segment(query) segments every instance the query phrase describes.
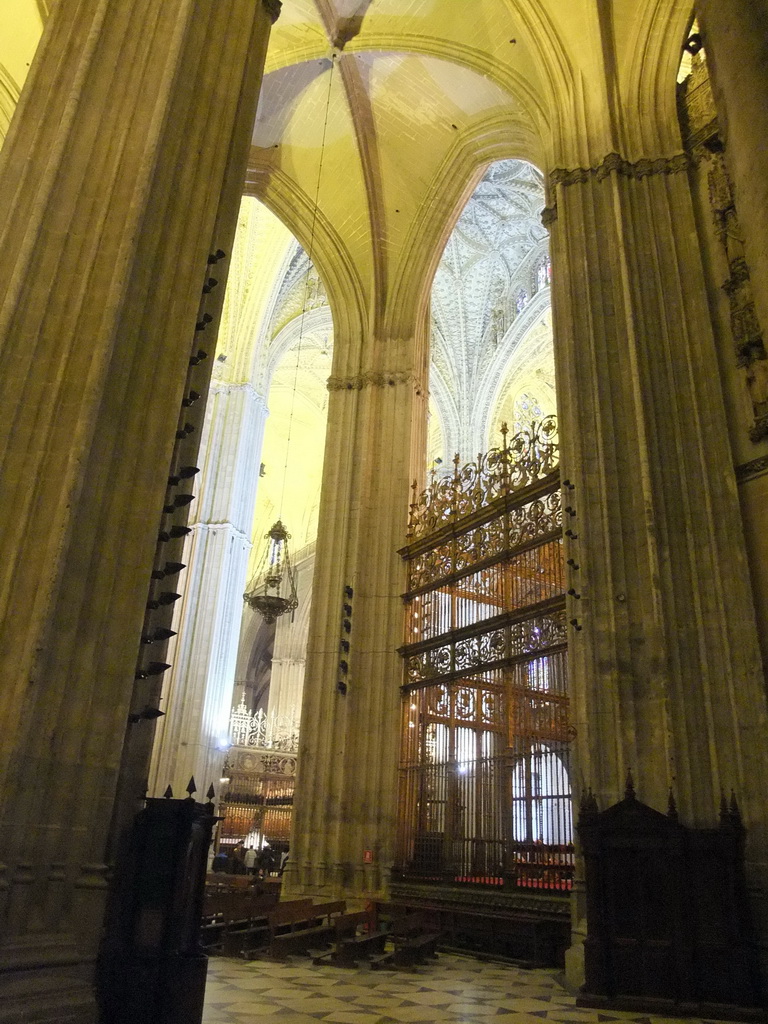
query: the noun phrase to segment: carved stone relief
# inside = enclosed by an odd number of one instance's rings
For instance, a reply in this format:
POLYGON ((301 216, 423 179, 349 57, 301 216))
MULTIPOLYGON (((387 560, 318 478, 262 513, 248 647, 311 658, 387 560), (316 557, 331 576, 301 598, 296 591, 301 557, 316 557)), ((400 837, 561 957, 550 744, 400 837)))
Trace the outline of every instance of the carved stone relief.
POLYGON ((724 143, 720 130, 706 62, 702 51, 693 57, 691 74, 679 87, 680 118, 687 150, 697 166, 706 165, 709 198, 717 236, 729 267, 729 275, 722 287, 730 303, 730 323, 737 365, 743 372, 745 385, 750 397, 754 419, 749 429, 750 439, 756 443, 768 438, 768 356, 755 306, 749 269, 744 254, 743 237, 739 222, 734 191, 724 158, 724 143))

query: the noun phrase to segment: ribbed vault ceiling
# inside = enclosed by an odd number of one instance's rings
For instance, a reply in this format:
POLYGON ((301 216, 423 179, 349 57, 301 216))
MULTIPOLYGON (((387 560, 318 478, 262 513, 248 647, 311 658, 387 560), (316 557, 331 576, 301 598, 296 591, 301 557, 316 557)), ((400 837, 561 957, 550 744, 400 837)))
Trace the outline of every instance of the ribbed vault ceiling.
MULTIPOLYGON (((465 461, 498 441, 498 424, 503 418, 513 425, 521 413, 516 404, 521 393, 536 400, 537 418, 554 411, 554 374, 547 274, 548 237, 539 217, 545 200, 542 176, 532 165, 521 161, 501 161, 490 166, 465 206, 446 245, 433 282, 430 377, 432 416, 428 463, 439 458, 447 469, 455 452, 465 461)), ((278 514, 284 516, 298 550, 314 538, 317 522, 327 401, 326 381, 331 372, 333 329, 324 289, 304 251, 296 242, 280 267, 264 266, 271 282, 268 318, 256 317, 265 324, 261 343, 268 353, 262 362, 269 367, 268 418, 262 457, 266 472, 260 481, 254 534, 257 544, 278 514)), ((265 232, 273 219, 262 207, 260 214, 243 223, 243 228, 265 232)), ((251 249, 239 235, 238 251, 251 249)), ((250 262, 244 259, 241 271, 247 273, 250 262)))
POLYGON ((251 156, 248 189, 282 218, 309 251, 327 285, 337 327, 353 334, 371 330, 382 339, 411 332, 425 306, 438 257, 462 206, 489 164, 502 159, 527 159, 541 168, 591 166, 618 150, 630 159, 680 150, 675 114, 675 78, 691 7, 683 0, 491 0, 284 0, 282 13, 273 30, 251 156))
POLYGON ((529 164, 521 161, 501 161, 490 167, 468 201, 445 247, 432 287, 432 330, 430 387, 443 429, 445 455, 450 457, 457 451, 465 461, 488 447, 489 421, 500 388, 507 386, 514 357, 518 376, 525 371, 528 335, 549 307, 549 288, 546 279, 539 281, 537 271, 547 259, 548 235, 540 220, 545 199, 542 175, 529 164))
POLYGON ((463 151, 476 150, 485 136, 501 139, 501 151, 487 155, 485 165, 496 155, 536 158, 537 137, 544 118, 538 67, 522 37, 520 20, 504 0, 286 0, 274 29, 253 139, 250 179, 255 193, 289 223, 326 277, 323 263, 335 255, 322 254, 318 235, 327 229, 339 261, 349 268, 362 302, 362 320, 380 330, 392 302, 408 303, 410 291, 427 293, 436 258, 464 201, 483 171, 483 160, 462 160, 463 151))

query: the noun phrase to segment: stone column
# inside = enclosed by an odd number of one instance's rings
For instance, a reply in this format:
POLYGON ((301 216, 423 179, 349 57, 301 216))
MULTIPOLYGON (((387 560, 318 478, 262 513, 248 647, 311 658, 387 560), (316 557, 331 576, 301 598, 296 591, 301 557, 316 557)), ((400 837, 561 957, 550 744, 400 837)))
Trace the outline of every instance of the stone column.
POLYGON ((170 782, 175 794, 180 795, 193 775, 202 794, 212 782, 217 790, 228 740, 243 595, 246 585, 260 457, 267 411, 264 399, 248 384, 212 383, 201 442, 198 494, 182 559, 188 568, 173 627, 179 636, 169 648, 168 660, 173 666, 167 673, 162 706, 167 713, 158 728, 149 785, 153 795, 161 795, 170 782))
POLYGON ((272 662, 267 715, 276 722, 277 733, 299 734, 303 686, 306 662, 304 657, 294 657, 290 656, 273 657, 272 662))
POLYGON ((425 336, 380 346, 393 358, 389 369, 369 369, 343 377, 337 369, 350 361, 351 344, 337 335, 334 346, 335 376, 331 377, 326 445, 301 724, 301 739, 289 867, 284 883, 286 893, 373 899, 386 896, 394 848, 399 737, 399 692, 403 665, 396 651, 403 641, 403 606, 400 598, 406 578, 398 550, 405 541, 412 478, 423 473, 425 454, 427 350, 425 336), (350 641, 346 695, 338 691, 341 635, 350 641), (351 633, 341 633, 345 584, 353 587, 351 633))
POLYGON ((768 0, 698 0, 697 8, 702 28, 722 132, 726 145, 726 158, 736 191, 736 205, 744 237, 746 259, 750 270, 755 302, 764 336, 768 338, 768 144, 768 0))
POLYGON ((4 994, 0 1014, 5 1021, 92 1021, 96 1016, 92 977, 104 908, 106 841, 114 804, 139 641, 174 438, 209 252, 230 251, 271 19, 267 7, 252 0, 79 0, 55 5, 0 157, 0 232, 5 264, 0 286, 0 508, 0 627, 4 638, 0 658, 0 965, 4 994))
POLYGON ((296 558, 295 565, 299 606, 293 615, 280 617, 276 623, 275 638, 270 681, 267 713, 269 717, 279 722, 279 731, 299 734, 306 656, 315 562, 315 546, 313 542, 303 556, 296 558))
POLYGON ((574 509, 565 556, 574 560, 570 583, 580 597, 569 598, 569 651, 577 790, 591 786, 602 809, 622 798, 627 770, 632 771, 639 798, 664 812, 671 789, 686 825, 715 826, 722 792, 736 791, 747 825, 750 878, 762 907, 768 845, 766 793, 756 781, 766 777, 768 721, 737 494, 689 186, 685 157, 628 163, 613 154, 597 168, 554 172, 550 181, 555 202, 545 218, 552 223, 553 299, 563 473, 567 503, 574 509))

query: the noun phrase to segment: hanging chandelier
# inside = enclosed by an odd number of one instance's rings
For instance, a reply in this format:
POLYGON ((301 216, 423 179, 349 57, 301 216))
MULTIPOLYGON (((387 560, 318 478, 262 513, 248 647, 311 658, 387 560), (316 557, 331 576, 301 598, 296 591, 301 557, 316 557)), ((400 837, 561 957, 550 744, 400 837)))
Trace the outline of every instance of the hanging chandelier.
POLYGON ((295 573, 291 564, 288 543, 290 536, 279 519, 264 537, 268 542, 261 561, 243 596, 244 601, 262 616, 266 623, 271 623, 287 612, 295 610, 298 606, 295 573))
MULTIPOLYGON (((298 607, 295 573, 290 561, 288 542, 290 536, 279 517, 265 537, 268 543, 258 568, 243 596, 244 600, 250 607, 261 615, 266 623, 272 623, 280 616, 298 607)), ((333 53, 331 62, 316 186, 307 260, 295 369, 286 442, 282 489, 279 506, 281 518, 284 500, 303 338, 305 319, 315 288, 311 281, 312 263, 316 225, 334 71, 337 53, 333 53)))

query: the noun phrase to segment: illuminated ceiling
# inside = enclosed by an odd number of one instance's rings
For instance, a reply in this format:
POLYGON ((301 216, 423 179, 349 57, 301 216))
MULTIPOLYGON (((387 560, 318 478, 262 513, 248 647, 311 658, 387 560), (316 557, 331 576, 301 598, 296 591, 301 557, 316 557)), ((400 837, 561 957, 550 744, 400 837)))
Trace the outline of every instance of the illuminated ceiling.
MULTIPOLYGON (((518 161, 503 161, 490 166, 460 216, 443 253, 432 287, 432 330, 430 388, 442 430, 443 460, 458 452, 464 462, 489 448, 489 431, 500 389, 512 386, 508 379, 513 358, 516 377, 526 371, 529 333, 546 317, 550 302, 548 283, 539 283, 537 270, 547 262, 548 235, 540 220, 545 201, 542 175, 529 164, 518 161)), ((551 327, 547 338, 552 349, 551 327)))
MULTIPOLYGON (((539 337, 551 333, 547 295, 537 294, 513 325, 508 314, 515 288, 547 246, 538 213, 545 204, 543 177, 518 162, 526 159, 541 168, 589 166, 619 145, 602 113, 606 42, 609 37, 624 77, 615 83, 615 108, 661 110, 655 99, 638 100, 638 93, 657 88, 628 55, 667 49, 673 81, 686 20, 682 12, 654 0, 615 0, 599 19, 592 0, 362 0, 286 0, 271 37, 250 159, 246 191, 262 200, 295 234, 323 277, 344 364, 333 368, 336 375, 360 372, 364 358, 375 368, 387 369, 389 343, 412 336, 432 296, 432 342, 430 454, 449 458, 457 448, 466 459, 491 443, 502 409, 510 413, 517 384, 505 377, 506 368, 536 364, 541 402, 554 407, 554 374, 551 355, 543 359, 539 337), (511 201, 520 217, 515 226, 493 209, 517 174, 511 201), (467 207, 467 201, 490 167, 494 169, 467 207), (463 208, 459 231, 450 236, 463 208)), ((665 149, 671 140, 650 138, 654 129, 635 117, 623 120, 621 147, 630 159, 635 150, 665 149)))
MULTIPOLYGON (((548 239, 539 217, 544 200, 542 176, 529 163, 506 161, 492 165, 471 196, 447 244, 435 277, 432 294, 431 422, 428 463, 440 458, 446 467, 457 450, 466 461, 498 440, 495 433, 501 418, 514 422, 516 397, 523 392, 535 396, 545 415, 554 411, 554 371, 548 285, 536 290, 536 269, 547 259, 548 239), (523 292, 526 300, 520 313, 515 306, 523 292)), ((266 261, 262 267, 270 282, 270 292, 260 289, 267 312, 258 317, 265 354, 258 361, 271 381, 267 398, 269 413, 262 457, 266 474, 260 479, 254 532, 257 545, 275 519, 282 516, 293 536, 294 552, 311 542, 316 534, 327 403, 326 381, 331 372, 333 328, 325 290, 304 250, 281 234, 283 254, 278 268, 266 261)), ((278 231, 270 214, 251 200, 245 200, 240 230, 278 231)), ((238 251, 263 252, 265 248, 240 240, 238 251)), ((276 249, 276 238, 263 236, 273 253, 276 249)), ((234 281, 239 282, 246 266, 242 265, 234 281)))
POLYGON ((494 0, 443 3, 436 0, 287 0, 274 29, 253 139, 248 187, 288 223, 308 250, 311 244, 316 263, 333 292, 335 276, 343 277, 366 323, 387 324, 427 290, 436 257, 466 196, 483 168, 461 167, 460 153, 488 132, 499 137, 499 154, 538 156, 538 125, 544 116, 536 93, 539 74, 528 48, 518 41, 520 23, 507 5, 494 0))
POLYGON ((591 0, 335 0, 286 0, 273 31, 253 139, 247 187, 286 222, 312 256, 329 290, 331 304, 338 307, 337 328, 351 335, 372 329, 380 343, 379 364, 386 367, 386 340, 412 328, 426 304, 437 260, 464 203, 491 162, 526 158, 541 168, 592 166, 618 147, 628 156, 679 147, 679 139, 664 138, 650 111, 666 124, 664 104, 674 104, 674 81, 687 19, 683 6, 664 0, 612 0, 611 5, 597 5, 591 0), (613 84, 612 108, 622 136, 605 115, 606 46, 621 73, 613 84), (644 72, 644 59, 671 77, 652 79, 644 72), (619 121, 624 103, 634 114, 619 121), (638 120, 637 110, 649 111, 649 116, 638 120))
POLYGON ((0 146, 4 138, 11 118, 16 105, 38 42, 48 6, 37 0, 0 0, 0 146))

